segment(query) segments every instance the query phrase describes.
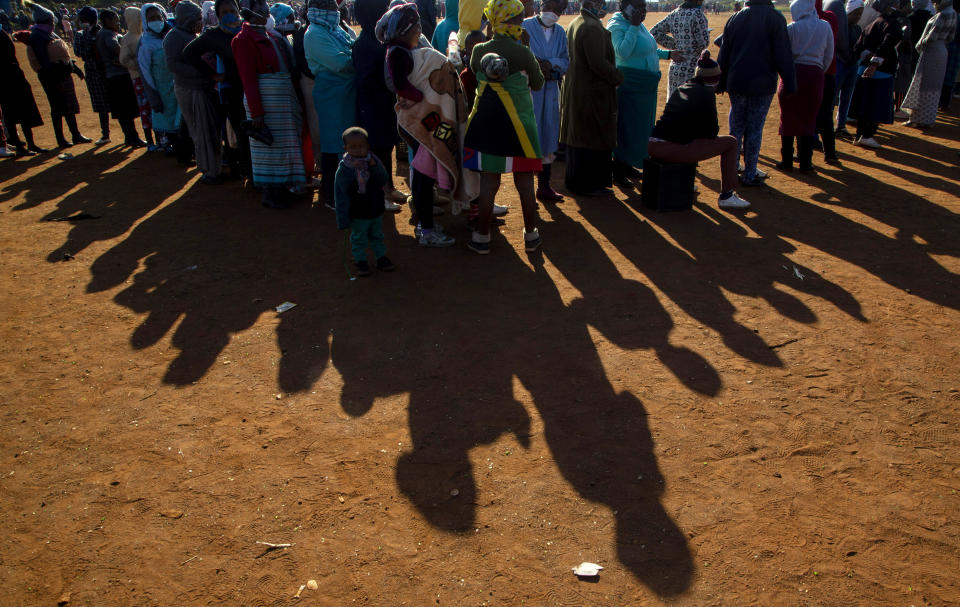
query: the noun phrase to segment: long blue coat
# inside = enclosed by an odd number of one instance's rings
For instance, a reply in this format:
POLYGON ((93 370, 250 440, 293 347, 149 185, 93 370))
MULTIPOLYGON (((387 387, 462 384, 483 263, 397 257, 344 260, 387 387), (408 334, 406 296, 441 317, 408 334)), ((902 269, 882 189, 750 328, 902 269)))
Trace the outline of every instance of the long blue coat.
POLYGON ((321 153, 334 153, 339 154, 343 152, 342 134, 349 126, 355 126, 356 104, 356 88, 354 66, 352 56, 352 47, 356 36, 348 37, 321 25, 311 24, 304 35, 304 50, 310 71, 316 76, 313 92, 314 103, 317 111, 320 134, 319 148, 321 153))
POLYGON ((523 20, 523 27, 529 34, 529 48, 536 58, 548 60, 554 67, 552 75, 544 74, 548 79, 540 90, 532 92, 533 101, 541 150, 544 159, 548 159, 558 149, 560 125, 560 107, 559 80, 567 71, 569 64, 566 33, 560 25, 553 25, 549 42, 546 37, 545 29, 536 16, 523 20))

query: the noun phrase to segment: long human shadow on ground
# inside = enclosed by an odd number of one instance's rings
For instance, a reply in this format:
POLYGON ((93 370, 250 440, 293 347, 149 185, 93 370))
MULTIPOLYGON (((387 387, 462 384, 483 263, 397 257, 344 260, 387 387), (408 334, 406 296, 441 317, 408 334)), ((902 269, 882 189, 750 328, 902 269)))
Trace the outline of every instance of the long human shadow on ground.
POLYGON ((47 212, 40 221, 63 219, 82 212, 88 219, 61 223, 67 232, 64 242, 49 252, 47 261, 54 262, 72 259, 94 242, 113 239, 123 234, 140 219, 162 203, 165 199, 183 188, 190 178, 172 161, 141 153, 129 159, 131 150, 117 146, 94 153, 93 149, 80 152, 70 160, 58 161, 25 179, 5 181, 0 201, 13 199, 22 194, 24 199, 14 207, 13 211, 25 211, 61 198, 56 204, 47 204, 47 212))
POLYGON ((543 423, 545 439, 560 472, 579 494, 590 501, 603 504, 616 514, 618 558, 636 577, 661 596, 674 596, 690 586, 693 562, 684 535, 659 503, 665 484, 658 467, 645 407, 632 393, 616 391, 609 375, 644 373, 628 358, 631 350, 652 349, 667 368, 693 390, 711 395, 719 392, 721 381, 713 367, 694 351, 668 343, 673 322, 649 287, 622 277, 612 260, 582 226, 560 213, 550 225, 551 243, 545 256, 582 294, 567 306, 540 256, 534 255, 531 269, 501 237, 494 238, 494 254, 486 258, 468 257, 459 251, 418 251, 406 261, 426 266, 383 279, 383 286, 367 281, 344 306, 350 313, 284 316, 277 331, 282 352, 280 381, 285 390, 309 388, 329 364, 336 368, 343 382, 340 404, 350 416, 366 415, 378 398, 408 393, 411 447, 398 461, 395 478, 401 491, 435 527, 452 531, 472 530, 477 522, 477 504, 483 502, 469 457, 470 450, 510 433, 525 447, 529 442, 530 417, 515 395, 515 381, 524 387, 543 423), (587 326, 593 326, 620 351, 603 361, 587 326), (326 349, 327 331, 332 331, 332 348, 326 349), (304 344, 304 335, 315 337, 304 344))
MULTIPOLYGON (((303 284, 312 281, 315 275, 317 242, 315 211, 303 205, 287 213, 273 213, 259 206, 257 196, 234 182, 214 187, 196 184, 136 226, 131 233, 99 257, 91 266, 92 276, 87 292, 99 292, 129 283, 114 296, 117 303, 147 316, 131 335, 131 345, 139 349, 154 345, 176 326, 171 342, 180 352, 167 369, 163 381, 176 385, 188 385, 203 378, 234 334, 251 327, 261 315, 286 299, 295 299, 303 284)), ((161 190, 151 198, 151 204, 161 202, 167 193, 161 190)))
POLYGON ((782 287, 808 292, 828 300, 858 320, 864 321, 859 302, 842 288, 818 276, 810 269, 789 259, 786 255, 795 249, 789 243, 773 234, 765 238, 748 238, 745 230, 725 214, 707 204, 697 203, 698 212, 658 213, 643 208, 639 196, 634 194, 622 204, 605 205, 587 204, 581 207, 580 213, 671 300, 693 318, 716 331, 728 348, 743 358, 764 365, 778 367, 783 364, 770 345, 751 327, 735 319, 738 311, 725 295, 724 291, 763 299, 784 317, 803 323, 814 323, 818 318, 809 307, 782 287), (652 226, 657 223, 684 251, 671 244, 652 226), (649 218, 647 222, 638 221, 630 207, 649 218), (798 280, 793 272, 794 265, 808 279, 798 280))
POLYGON ((65 254, 76 255, 94 242, 109 240, 122 235, 143 217, 159 206, 170 196, 181 190, 191 177, 169 160, 165 163, 160 159, 141 154, 120 169, 95 176, 86 186, 64 197, 43 219, 49 219, 69 216, 82 211, 100 219, 74 222, 63 244, 48 255, 47 260, 52 262, 61 260, 65 254))
POLYGON ((843 185, 839 186, 821 176, 789 176, 816 185, 821 180, 826 191, 810 197, 821 204, 816 204, 779 192, 770 200, 757 205, 758 212, 743 221, 763 237, 794 240, 860 267, 888 284, 934 303, 960 310, 960 276, 946 269, 932 258, 932 254, 960 255, 954 236, 960 229, 960 215, 931 202, 927 198, 855 170, 859 164, 882 170, 892 169, 863 157, 848 160, 843 169, 824 171, 843 185), (832 207, 843 207, 855 210, 896 229, 896 235, 890 237, 836 212, 832 207))
POLYGON ((23 200, 11 209, 15 211, 22 211, 36 207, 62 196, 74 188, 80 183, 96 182, 102 171, 111 167, 124 160, 128 155, 120 147, 101 149, 92 148, 84 149, 78 148, 70 148, 74 157, 68 160, 52 159, 54 151, 14 162, 7 162, 0 164, 0 180, 3 184, 3 188, 0 192, 0 203, 8 202, 23 194, 23 200), (45 162, 49 163, 45 168, 26 178, 20 178, 15 174, 24 172, 45 162))
POLYGON ((425 250, 398 236, 388 217, 388 247, 401 270, 351 283, 343 267, 343 234, 334 231, 330 212, 301 206, 285 214, 263 210, 251 200, 208 200, 208 191, 197 185, 144 220, 93 264, 90 292, 121 287, 114 301, 146 317, 130 337, 135 348, 153 345, 175 328, 172 343, 180 351, 163 380, 180 386, 202 379, 234 334, 250 327, 273 306, 288 298, 300 305, 279 316, 277 334, 281 355, 277 380, 285 392, 308 390, 332 364, 344 379, 339 405, 352 416, 365 415, 377 397, 409 394, 411 449, 396 463, 397 486, 431 524, 448 531, 470 530, 477 519, 478 489, 468 455, 471 449, 511 432, 523 445, 530 442, 530 417, 513 392, 517 381, 528 391, 544 426, 544 436, 561 473, 584 498, 616 511, 618 558, 639 579, 662 596, 677 595, 690 585, 693 561, 683 535, 659 502, 664 490, 644 405, 632 394, 615 390, 608 373, 638 373, 634 362, 609 370, 603 364, 624 357, 618 353, 602 361, 588 327, 592 324, 612 346, 624 350, 652 349, 668 369, 693 390, 712 395, 720 391, 720 376, 698 353, 669 343, 673 321, 647 286, 623 279, 601 246, 578 223, 560 216, 550 225, 557 251, 548 259, 583 295, 568 306, 541 260, 530 267, 499 237, 494 255, 482 259, 460 250, 425 250), (460 490, 456 501, 449 494, 451 483, 460 490))

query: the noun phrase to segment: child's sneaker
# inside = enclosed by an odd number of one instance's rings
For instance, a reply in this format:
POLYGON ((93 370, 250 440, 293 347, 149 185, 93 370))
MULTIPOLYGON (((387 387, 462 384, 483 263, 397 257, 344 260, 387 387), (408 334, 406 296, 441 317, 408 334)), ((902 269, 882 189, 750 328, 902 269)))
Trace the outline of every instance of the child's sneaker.
POLYGON ((530 239, 526 238, 527 234, 525 233, 524 243, 525 251, 528 252, 534 252, 540 248, 542 244, 542 239, 538 231, 532 233, 535 234, 535 238, 530 239))
POLYGON ((386 194, 386 197, 393 202, 402 204, 407 202, 408 196, 396 189, 393 189, 392 191, 386 194))
POLYGON ((419 239, 419 245, 427 247, 442 248, 452 246, 456 242, 454 238, 447 236, 436 230, 422 230, 419 239))
POLYGON ((377 259, 376 264, 376 268, 380 271, 387 272, 391 272, 396 269, 395 265, 390 261, 388 257, 384 256, 377 259))
POLYGON ((361 277, 370 276, 371 272, 368 262, 364 260, 356 262, 356 274, 361 277))
POLYGON ((478 254, 482 255, 486 255, 490 253, 490 242, 478 242, 471 239, 466 245, 468 249, 478 254))

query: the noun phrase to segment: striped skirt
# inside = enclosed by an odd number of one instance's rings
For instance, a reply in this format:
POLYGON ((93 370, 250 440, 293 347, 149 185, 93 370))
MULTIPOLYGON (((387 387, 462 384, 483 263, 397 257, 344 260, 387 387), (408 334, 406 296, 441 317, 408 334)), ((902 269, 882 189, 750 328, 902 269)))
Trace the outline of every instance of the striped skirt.
MULTIPOLYGON (((268 146, 250 137, 250 147, 254 185, 259 186, 274 186, 293 185, 305 183, 304 165, 301 148, 302 113, 290 76, 286 73, 259 74, 258 79, 261 99, 264 109, 264 121, 273 136, 273 144, 268 146)), ((248 119, 251 118, 249 107, 245 96, 244 103, 248 119)))

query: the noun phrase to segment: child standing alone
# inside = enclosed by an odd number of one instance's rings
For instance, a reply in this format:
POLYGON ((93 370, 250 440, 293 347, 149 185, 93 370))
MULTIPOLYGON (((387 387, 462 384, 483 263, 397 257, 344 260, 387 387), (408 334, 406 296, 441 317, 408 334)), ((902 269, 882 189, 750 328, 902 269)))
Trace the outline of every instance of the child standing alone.
POLYGON ((338 229, 350 228, 350 242, 358 276, 367 276, 371 274, 366 251, 368 243, 375 255, 377 269, 386 272, 393 271, 395 267, 386 255, 382 225, 382 216, 384 212, 383 189, 387 182, 387 173, 381 161, 369 151, 368 133, 360 127, 350 127, 342 135, 345 152, 336 172, 335 181, 335 206, 338 229))

